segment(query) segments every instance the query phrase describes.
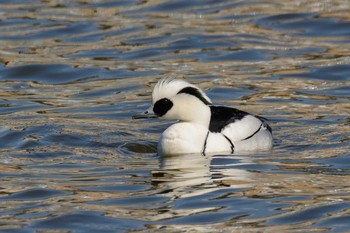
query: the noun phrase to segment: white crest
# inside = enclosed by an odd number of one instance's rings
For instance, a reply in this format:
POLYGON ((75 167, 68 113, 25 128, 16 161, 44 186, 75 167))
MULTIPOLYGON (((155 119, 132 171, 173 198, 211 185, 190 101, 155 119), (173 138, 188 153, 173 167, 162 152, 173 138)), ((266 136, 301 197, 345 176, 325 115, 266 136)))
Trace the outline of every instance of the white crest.
POLYGON ((187 87, 191 87, 195 88, 200 92, 204 99, 211 103, 211 101, 207 95, 200 89, 198 87, 183 80, 175 79, 177 77, 174 75, 170 75, 159 80, 157 84, 155 86, 153 90, 152 97, 153 104, 159 100, 163 98, 167 98, 170 99, 178 94, 178 92, 187 87))

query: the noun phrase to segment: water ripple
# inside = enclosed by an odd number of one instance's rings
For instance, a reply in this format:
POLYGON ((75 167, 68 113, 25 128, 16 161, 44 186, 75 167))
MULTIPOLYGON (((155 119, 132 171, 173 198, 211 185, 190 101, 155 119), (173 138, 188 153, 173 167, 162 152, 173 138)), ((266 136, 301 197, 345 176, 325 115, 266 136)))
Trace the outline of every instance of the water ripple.
POLYGON ((310 231, 345 232, 349 229, 349 160, 350 136, 349 99, 350 87, 349 45, 350 27, 348 14, 350 7, 348 1, 336 0, 319 2, 300 0, 291 2, 217 1, 137 1, 67 1, 3 1, 0 10, 0 212, 1 232, 220 232, 306 232, 310 231), (198 155, 160 156, 156 154, 159 135, 173 122, 156 119, 132 120, 131 116, 148 108, 151 103, 151 89, 159 78, 173 74, 201 86, 215 103, 232 106, 268 118, 273 129, 275 146, 273 152, 263 153, 227 155, 198 155))

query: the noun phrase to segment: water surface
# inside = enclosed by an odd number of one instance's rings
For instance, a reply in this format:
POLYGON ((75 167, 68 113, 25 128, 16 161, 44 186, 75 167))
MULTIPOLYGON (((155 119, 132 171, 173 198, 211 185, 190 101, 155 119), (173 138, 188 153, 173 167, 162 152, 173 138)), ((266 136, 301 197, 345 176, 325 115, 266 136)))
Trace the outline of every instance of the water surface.
POLYGON ((292 2, 268 1, 247 2, 223 0, 219 1, 58 1, 1 1, 0 13, 0 231, 5 232, 230 232, 346 232, 350 227, 350 45, 349 1, 336 0, 315 2, 300 0, 292 2), (171 122, 156 119, 133 121, 130 116, 149 107, 151 89, 158 79, 173 73, 202 87, 215 103, 232 106, 268 118, 274 132, 274 151, 267 153, 201 156, 197 155, 157 156, 156 147, 159 136, 171 122))

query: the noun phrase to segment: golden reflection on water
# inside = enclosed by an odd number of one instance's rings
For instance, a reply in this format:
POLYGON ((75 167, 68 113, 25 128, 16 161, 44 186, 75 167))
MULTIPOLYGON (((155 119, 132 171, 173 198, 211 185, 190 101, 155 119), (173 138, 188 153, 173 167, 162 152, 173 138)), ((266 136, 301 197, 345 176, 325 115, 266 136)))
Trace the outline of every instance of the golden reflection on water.
MULTIPOLYGON (((107 7, 88 7, 96 1, 75 2, 49 1, 1 5, 1 22, 15 21, 1 26, 0 62, 5 65, 2 71, 32 64, 53 64, 68 65, 57 71, 69 76, 74 71, 78 74, 88 72, 79 79, 74 77, 62 83, 50 83, 50 77, 14 80, 0 75, 0 138, 5 142, 0 145, 1 194, 1 229, 28 227, 37 222, 78 211, 101 211, 103 215, 117 219, 130 219, 144 222, 144 230, 162 232, 209 232, 226 231, 253 232, 260 231, 269 232, 326 231, 332 224, 318 225, 334 218, 350 216, 349 199, 349 155, 349 94, 333 91, 350 86, 349 77, 341 73, 350 60, 349 37, 334 29, 339 34, 304 35, 309 29, 275 29, 279 21, 267 18, 284 14, 297 15, 285 22, 296 22, 306 16, 306 21, 335 18, 337 22, 349 22, 349 2, 340 0, 326 1, 299 1, 289 2, 274 1, 250 3, 231 2, 235 7, 224 7, 226 2, 214 4, 219 10, 198 6, 182 11, 149 10, 169 1, 142 1, 137 4, 107 7), (170 122, 158 121, 132 121, 130 116, 149 105, 151 88, 160 77, 174 73, 189 80, 210 92, 215 86, 242 91, 244 96, 234 98, 229 94, 218 98, 213 102, 233 106, 269 118, 274 131, 275 148, 272 153, 259 155, 213 156, 188 155, 159 158, 155 153, 156 143, 160 134, 170 122), (177 48, 176 43, 198 35, 196 43, 186 48, 177 48), (35 200, 28 191, 52 190, 35 200), (307 211, 319 207, 319 217, 308 218, 307 211), (238 51, 252 51, 251 55, 240 59, 234 56, 238 51), (344 206, 333 211, 327 211, 327 205, 333 208, 339 204, 344 206), (189 219, 203 214, 211 214, 209 218, 189 219), (322 72, 323 67, 338 68, 334 71, 322 72), (317 15, 307 19, 309 13, 317 15), (58 34, 50 37, 50 31, 58 34), (146 56, 154 51, 155 56, 146 56)), ((52 231, 65 232, 77 229, 62 229, 56 226, 52 231)), ((136 232, 138 228, 127 228, 136 232)))

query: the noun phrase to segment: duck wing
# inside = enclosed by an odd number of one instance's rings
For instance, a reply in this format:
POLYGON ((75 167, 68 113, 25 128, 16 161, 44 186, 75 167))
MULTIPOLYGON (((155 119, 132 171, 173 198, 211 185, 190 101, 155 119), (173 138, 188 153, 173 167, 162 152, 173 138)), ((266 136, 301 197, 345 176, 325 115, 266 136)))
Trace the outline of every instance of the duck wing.
POLYGON ((211 113, 211 117, 209 127, 210 132, 216 132, 214 133, 220 132, 228 125, 244 118, 245 116, 250 115, 249 113, 233 108, 222 106, 210 106, 211 113))

